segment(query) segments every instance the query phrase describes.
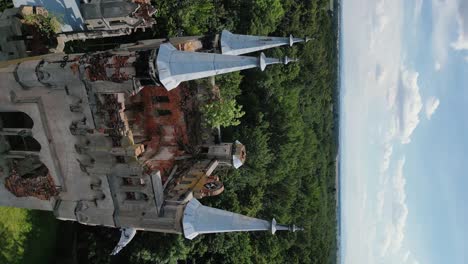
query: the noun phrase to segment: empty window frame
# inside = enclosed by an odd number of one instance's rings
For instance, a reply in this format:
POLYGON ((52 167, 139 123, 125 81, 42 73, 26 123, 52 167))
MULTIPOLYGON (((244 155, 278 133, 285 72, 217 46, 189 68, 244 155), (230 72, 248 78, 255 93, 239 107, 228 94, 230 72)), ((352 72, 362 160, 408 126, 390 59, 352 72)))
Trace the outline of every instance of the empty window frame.
POLYGON ((120 20, 113 20, 115 21, 110 21, 109 24, 111 27, 114 26, 119 26, 126 25, 128 24, 120 20))
POLYGON ((23 112, 15 111, 17 112, 0 112, 0 128, 22 128, 31 129, 34 125, 33 121, 30 116, 23 112))
POLYGON ((188 181, 186 180, 179 183, 182 185, 187 185, 192 184, 192 181, 188 181))
POLYGON ((209 147, 201 147, 200 149, 200 153, 203 154, 208 154, 209 152, 209 147))
POLYGON ((125 186, 145 186, 146 184, 144 179, 139 177, 126 177, 122 178, 122 185, 125 186))
POLYGON ((153 104, 162 103, 169 103, 169 97, 167 96, 152 96, 152 100, 153 104))
POLYGON ((126 161, 125 156, 115 156, 116 163, 122 164, 126 163, 126 161))
POLYGON ((41 146, 39 142, 35 139, 33 137, 29 136, 24 137, 16 135, 7 135, 9 136, 5 136, 5 138, 9 145, 11 151, 23 151, 38 152, 41 150, 41 146))
POLYGON ((173 113, 169 110, 165 109, 159 109, 157 110, 156 111, 156 115, 159 116, 167 116, 172 114, 173 113))
POLYGON ((131 201, 147 201, 149 200, 148 195, 144 194, 146 193, 138 192, 125 192, 125 194, 126 200, 131 201))

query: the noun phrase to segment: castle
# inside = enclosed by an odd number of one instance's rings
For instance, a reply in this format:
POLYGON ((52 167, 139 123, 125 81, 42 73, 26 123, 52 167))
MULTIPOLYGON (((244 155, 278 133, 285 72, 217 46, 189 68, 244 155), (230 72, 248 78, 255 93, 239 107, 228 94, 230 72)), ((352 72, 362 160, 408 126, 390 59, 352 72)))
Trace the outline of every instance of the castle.
POLYGON ((0 69, 0 182, 0 205, 52 211, 59 220, 77 221, 81 224, 123 228, 122 237, 116 253, 132 238, 136 230, 181 234, 190 240, 201 234, 240 231, 256 231, 299 230, 296 226, 278 225, 275 220, 269 221, 249 217, 202 205, 198 200, 208 196, 219 195, 225 188, 215 173, 219 166, 241 167, 246 159, 246 147, 240 143, 200 142, 192 138, 196 133, 189 123, 187 113, 190 109, 189 88, 183 84, 188 81, 251 68, 265 69, 270 64, 288 64, 292 59, 267 58, 262 52, 259 57, 244 56, 244 54, 303 41, 307 39, 239 35, 224 31, 207 45, 196 38, 173 39, 170 43, 164 40, 148 40, 129 45, 122 45, 119 49, 85 54, 67 54, 57 53, 6 62, 0 69))

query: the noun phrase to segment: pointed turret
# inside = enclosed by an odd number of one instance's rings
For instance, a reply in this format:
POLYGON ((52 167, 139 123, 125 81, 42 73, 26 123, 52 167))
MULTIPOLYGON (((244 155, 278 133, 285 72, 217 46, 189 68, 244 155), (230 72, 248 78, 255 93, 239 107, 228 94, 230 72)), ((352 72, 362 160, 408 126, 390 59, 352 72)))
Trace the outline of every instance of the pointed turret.
POLYGON ((220 42, 221 49, 221 53, 227 55, 240 55, 254 52, 281 46, 287 45, 291 46, 295 43, 302 42, 306 42, 310 40, 309 38, 295 38, 291 35, 288 37, 275 37, 259 36, 243 35, 235 34, 223 29, 220 42))
POLYGON ((274 64, 283 63, 280 59, 272 58, 267 58, 263 53, 258 57, 254 57, 214 54, 210 53, 190 52, 180 51, 170 44, 167 43, 160 46, 158 55, 156 61, 160 83, 168 90, 170 90, 177 87, 181 82, 203 78, 231 72, 239 71, 259 67, 262 71, 269 65, 274 64))
POLYGON ((201 234, 250 231, 271 231, 273 235, 277 230, 284 231, 289 231, 294 232, 303 229, 293 226, 277 225, 275 218, 271 222, 242 215, 215 208, 204 206, 196 199, 192 199, 187 205, 184 212, 183 221, 182 220, 184 234, 187 239, 192 239, 201 234))

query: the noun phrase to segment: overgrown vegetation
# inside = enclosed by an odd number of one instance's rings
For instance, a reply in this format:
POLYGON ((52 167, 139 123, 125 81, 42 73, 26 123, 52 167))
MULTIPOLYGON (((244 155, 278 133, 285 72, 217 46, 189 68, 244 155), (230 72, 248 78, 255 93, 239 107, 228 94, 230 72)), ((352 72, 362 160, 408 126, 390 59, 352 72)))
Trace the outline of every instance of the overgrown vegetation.
POLYGON ((205 117, 208 124, 212 127, 224 127, 241 125, 240 118, 245 115, 245 111, 242 110, 242 106, 238 104, 236 99, 241 93, 240 85, 244 76, 239 72, 235 72, 228 74, 216 76, 216 82, 219 87, 221 87, 219 100, 202 106, 201 110, 205 117))
POLYGON ((204 105, 201 107, 201 111, 204 115, 209 126, 213 128, 219 127, 223 127, 236 126, 240 124, 240 118, 246 114, 242 110, 242 106, 238 105, 234 99, 221 99, 204 105))
POLYGON ((24 18, 25 24, 31 25, 32 26, 36 28, 40 34, 41 34, 45 37, 51 37, 57 33, 59 33, 61 29, 61 25, 59 21, 55 16, 49 14, 43 15, 45 14, 29 14, 31 15, 26 15, 24 18))
POLYGON ((0 11, 2 11, 8 8, 14 7, 13 6, 13 1, 9 0, 0 0, 0 11))

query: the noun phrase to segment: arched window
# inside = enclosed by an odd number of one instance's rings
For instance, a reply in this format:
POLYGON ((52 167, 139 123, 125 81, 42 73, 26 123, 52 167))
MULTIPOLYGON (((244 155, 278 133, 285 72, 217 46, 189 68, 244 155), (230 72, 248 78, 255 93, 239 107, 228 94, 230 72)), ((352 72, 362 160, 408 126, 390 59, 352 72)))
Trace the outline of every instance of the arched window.
POLYGON ((33 121, 30 116, 23 112, 15 111, 17 112, 0 112, 0 128, 22 128, 31 129, 34 125, 33 121))
POLYGON ((37 140, 30 136, 25 136, 25 137, 17 135, 6 135, 5 138, 9 145, 11 151, 23 151, 38 152, 42 149, 40 144, 37 140))

